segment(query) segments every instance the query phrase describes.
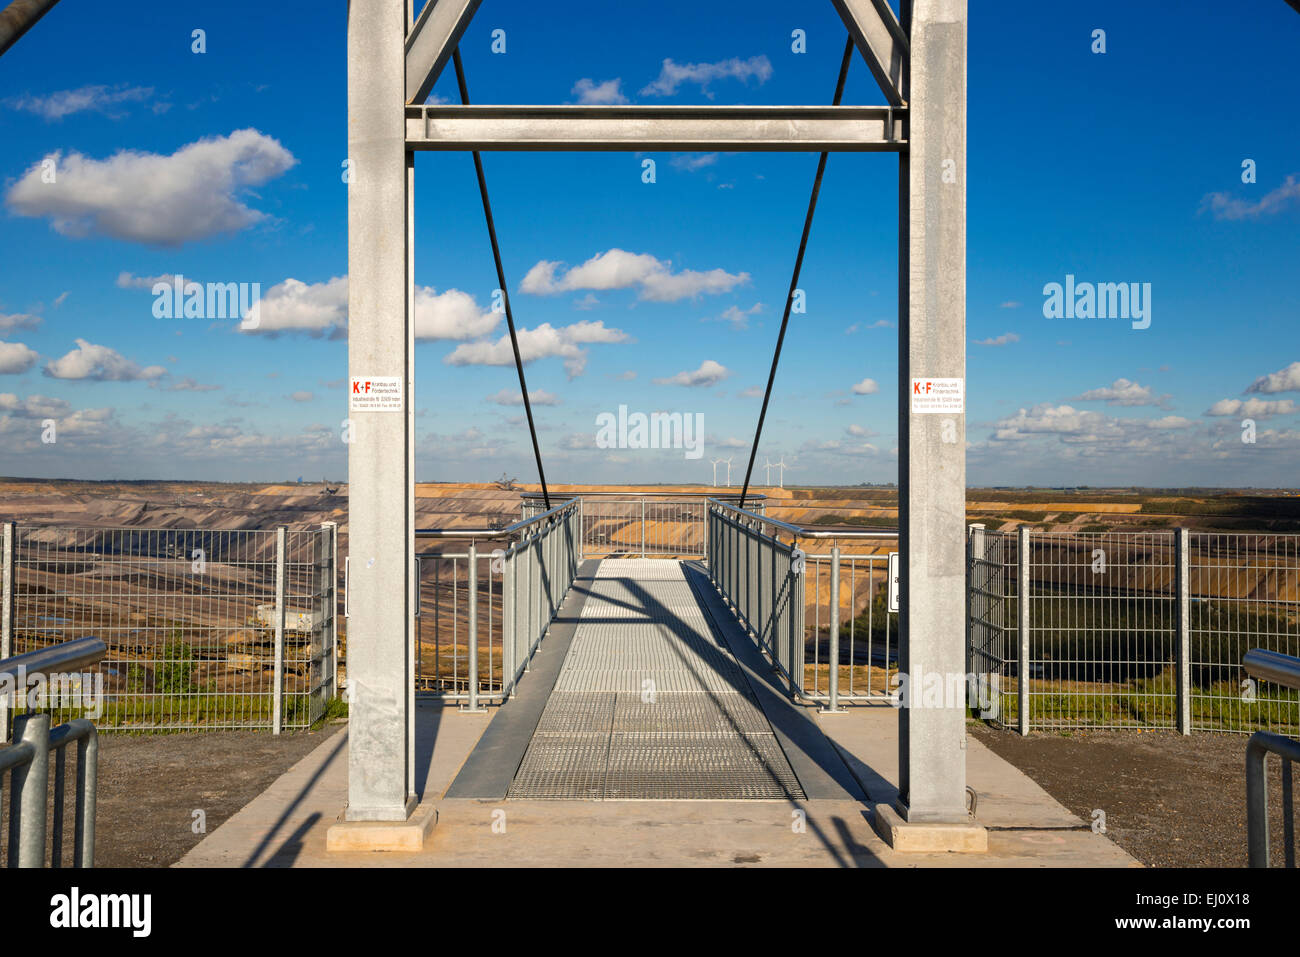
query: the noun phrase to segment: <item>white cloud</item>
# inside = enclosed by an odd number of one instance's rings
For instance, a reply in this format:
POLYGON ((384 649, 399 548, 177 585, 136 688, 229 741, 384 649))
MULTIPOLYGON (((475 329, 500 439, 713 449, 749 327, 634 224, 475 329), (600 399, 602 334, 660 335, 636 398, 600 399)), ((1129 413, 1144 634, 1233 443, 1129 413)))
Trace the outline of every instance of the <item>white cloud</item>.
POLYGON ((88 85, 77 89, 60 91, 43 96, 27 95, 11 99, 8 105, 17 110, 21 110, 41 116, 47 121, 62 120, 65 116, 84 111, 95 111, 117 118, 125 115, 125 111, 116 108, 127 103, 145 101, 153 95, 154 89, 150 87, 88 85))
POLYGON ((123 150, 101 161, 73 151, 65 157, 58 151, 44 158, 53 160, 58 174, 55 183, 43 182, 42 162, 35 163, 8 191, 5 202, 12 212, 22 216, 48 218, 56 232, 74 238, 102 236, 160 246, 177 246, 187 242, 237 232, 265 220, 267 215, 244 204, 246 191, 281 175, 298 162, 277 140, 252 129, 243 129, 224 137, 204 138, 169 155, 123 150))
POLYGON ((1111 405, 1130 406, 1161 405, 1168 396, 1156 397, 1151 388, 1125 378, 1119 378, 1109 386, 1089 390, 1074 399, 1077 401, 1104 401, 1111 405))
POLYGON ((33 314, 19 313, 17 314, 0 314, 0 335, 7 335, 17 330, 36 329, 41 323, 41 318, 33 314))
POLYGON ((853 437, 865 438, 877 434, 869 429, 856 424, 851 424, 846 427, 846 433, 853 437))
POLYGON ((999 307, 1005 309, 1013 309, 1021 307, 1022 303, 1018 301, 1003 301, 999 307))
POLYGON ((617 248, 596 255, 558 277, 557 272, 563 264, 557 261, 539 261, 525 276, 520 287, 524 293, 543 295, 582 290, 609 290, 638 286, 640 298, 649 301, 670 302, 705 294, 723 293, 749 281, 749 273, 730 274, 720 268, 702 272, 687 269, 673 274, 670 261, 660 260, 649 254, 636 254, 617 248))
POLYGON ((711 166, 716 165, 719 156, 717 152, 701 154, 680 154, 670 159, 670 164, 675 168, 691 172, 711 166))
POLYGON ((756 303, 748 309, 741 309, 734 305, 727 307, 719 317, 706 317, 705 321, 724 321, 730 323, 733 328, 739 330, 748 328, 749 316, 760 314, 763 310, 762 303, 756 303))
POLYGON ((582 78, 577 81, 571 91, 573 95, 577 96, 579 104, 625 104, 629 101, 621 92, 621 78, 615 78, 598 83, 589 78, 582 78))
POLYGON ((288 396, 292 401, 300 403, 311 402, 314 398, 314 392, 306 390, 298 390, 288 396))
MULTIPOLYGON (((291 278, 273 286, 261 296, 257 325, 240 328, 244 333, 276 335, 281 333, 300 332, 316 337, 343 338, 346 334, 348 318, 348 277, 340 276, 323 282, 310 284, 291 278)), ((439 293, 431 287, 415 287, 415 334, 417 339, 462 341, 491 333, 501 320, 503 314, 481 309, 471 295, 454 288, 439 293)))
POLYGON ((760 386, 752 386, 742 390, 737 393, 737 397, 742 398, 757 398, 762 396, 764 391, 760 386))
POLYGON ((1020 341, 1019 335, 1012 332, 1007 332, 995 338, 990 337, 982 340, 976 340, 976 345, 999 347, 1020 341))
POLYGON ((1151 433, 1181 430, 1192 425, 1191 420, 1178 416, 1166 416, 1155 419, 1120 418, 1093 411, 1082 410, 1066 405, 1039 404, 1030 409, 1021 408, 1016 414, 996 422, 993 440, 1003 442, 1023 441, 1035 436, 1057 436, 1064 442, 1075 444, 1105 444, 1111 451, 1150 450, 1151 433))
POLYGON ((60 307, 66 300, 70 294, 70 291, 65 291, 56 297, 53 304, 55 308, 60 307))
POLYGON ((641 95, 660 96, 670 96, 675 94, 683 83, 697 84, 706 96, 713 97, 708 88, 711 82, 721 79, 737 79, 745 83, 755 78, 761 85, 771 77, 773 70, 771 63, 765 55, 759 55, 744 60, 734 57, 720 62, 679 64, 669 58, 663 59, 660 75, 640 91, 641 95))
MULTIPOLYGON (((499 392, 488 397, 487 401, 498 405, 509 406, 523 406, 522 392, 518 390, 503 389, 499 392)), ((539 389, 529 390, 529 401, 532 406, 557 406, 561 404, 561 400, 558 395, 539 389)))
POLYGON ((137 276, 127 271, 121 271, 115 281, 115 285, 120 288, 129 289, 152 289, 154 285, 158 283, 173 284, 176 278, 174 274, 163 274, 155 276, 137 276))
POLYGON ((1246 393, 1259 393, 1268 394, 1292 391, 1300 391, 1300 361, 1296 361, 1281 370, 1259 378, 1246 389, 1246 393))
MULTIPOLYGON (((191 377, 185 377, 166 386, 162 391, 177 392, 185 391, 200 392, 216 391, 222 389, 221 385, 200 383, 191 377)), ((174 361, 176 357, 168 356, 169 360, 174 361)))
POLYGON ((857 395, 864 395, 875 394, 879 392, 879 386, 877 382, 870 378, 864 378, 863 380, 853 385, 851 391, 857 395))
MULTIPOLYGON (((526 363, 542 358, 564 357, 567 374, 572 378, 582 374, 585 369, 587 351, 581 347, 588 344, 626 342, 629 335, 618 329, 605 327, 602 321, 582 321, 568 326, 556 328, 546 322, 532 329, 524 328, 516 330, 521 358, 526 363)), ((443 361, 451 365, 478 365, 501 366, 513 364, 514 360, 509 336, 505 335, 496 340, 464 343, 456 347, 443 361)))
POLYGON ((77 338, 77 348, 60 358, 49 362, 43 371, 46 376, 63 379, 105 381, 153 381, 167 374, 166 370, 161 366, 142 367, 135 361, 128 359, 109 347, 90 343, 83 339, 77 338))
POLYGON ((1202 198, 1201 211, 1209 210, 1216 219, 1238 220, 1256 219, 1283 211, 1292 201, 1300 199, 1300 181, 1295 174, 1290 174, 1281 185, 1254 202, 1249 202, 1231 196, 1223 192, 1211 193, 1202 198))
POLYGON ((1243 416, 1253 418, 1265 418, 1270 416, 1291 414, 1297 411, 1295 401, 1290 399, 1280 400, 1265 400, 1250 398, 1245 400, 1237 399, 1223 399, 1214 403, 1204 414, 1211 417, 1228 417, 1243 416))
POLYGON ((664 385, 678 385, 688 387, 707 387, 715 385, 730 376, 731 372, 722 365, 714 360, 709 359, 703 361, 698 369, 691 371, 682 371, 670 377, 653 379, 655 384, 664 385))
POLYGON ((32 368, 39 356, 36 351, 21 343, 13 342, 0 342, 0 374, 21 374, 32 368))

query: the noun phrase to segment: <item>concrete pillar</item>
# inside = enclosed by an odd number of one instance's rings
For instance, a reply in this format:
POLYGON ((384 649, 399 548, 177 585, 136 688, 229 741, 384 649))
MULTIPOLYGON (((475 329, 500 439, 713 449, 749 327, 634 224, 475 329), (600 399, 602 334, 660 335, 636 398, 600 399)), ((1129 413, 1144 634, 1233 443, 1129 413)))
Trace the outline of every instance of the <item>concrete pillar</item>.
POLYGON ((910 700, 900 715, 900 795, 897 812, 908 823, 965 823, 965 696, 944 692, 944 707, 924 700, 924 675, 940 675, 947 686, 965 673, 965 277, 967 0, 914 0, 910 30, 909 149, 900 166, 900 475, 901 667, 909 677, 910 700), (928 400, 915 394, 914 381, 961 380, 963 400, 960 411, 918 411, 928 400))
POLYGON ((406 0, 350 0, 348 7, 347 71, 348 81, 349 372, 352 380, 399 379, 403 391, 400 410, 359 409, 349 386, 349 588, 348 679, 350 709, 348 821, 405 821, 414 809, 412 648, 414 639, 413 336, 410 258, 410 171, 404 131, 405 73, 404 43, 409 16, 406 0))

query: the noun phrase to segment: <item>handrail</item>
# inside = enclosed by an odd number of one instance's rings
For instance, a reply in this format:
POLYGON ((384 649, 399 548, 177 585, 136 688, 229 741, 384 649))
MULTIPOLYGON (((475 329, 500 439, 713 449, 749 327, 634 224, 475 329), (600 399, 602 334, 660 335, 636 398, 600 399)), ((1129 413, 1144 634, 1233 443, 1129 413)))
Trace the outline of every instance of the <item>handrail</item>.
POLYGON ((1248 866, 1267 868, 1270 864, 1268 812, 1268 792, 1266 776, 1266 758, 1270 752, 1282 758, 1282 791, 1286 865, 1294 868, 1294 809, 1292 799, 1291 763, 1300 760, 1300 742, 1272 732, 1257 731, 1248 740, 1246 755, 1246 778, 1248 857, 1248 866))
POLYGON ((1243 659, 1243 665, 1248 674, 1258 679, 1268 681, 1294 689, 1300 688, 1300 658, 1287 655, 1279 652, 1256 648, 1247 651, 1243 659))
POLYGON ((107 655, 106 642, 94 637, 86 637, 65 642, 0 660, 0 678, 10 678, 16 681, 23 676, 35 673, 49 673, 75 669, 95 664, 107 655))
MULTIPOLYGON (((598 490, 593 490, 567 494, 583 497, 603 496, 629 498, 640 497, 648 497, 724 499, 729 498, 739 499, 739 493, 732 495, 714 492, 624 491, 598 490)), ((523 491, 520 497, 526 499, 543 498, 540 492, 523 491)), ((750 500, 766 500, 767 496, 760 494, 752 494, 746 497, 750 500)))
POLYGON ((499 538, 515 534, 532 525, 554 516, 579 502, 579 498, 575 497, 555 506, 547 511, 502 528, 448 528, 416 529, 413 534, 417 537, 484 538, 499 538))
POLYGON ((777 529, 799 537, 818 539, 839 539, 898 538, 898 531, 889 529, 871 530, 834 531, 794 525, 751 512, 746 509, 741 509, 715 498, 710 498, 708 504, 715 504, 736 514, 764 523, 777 529))

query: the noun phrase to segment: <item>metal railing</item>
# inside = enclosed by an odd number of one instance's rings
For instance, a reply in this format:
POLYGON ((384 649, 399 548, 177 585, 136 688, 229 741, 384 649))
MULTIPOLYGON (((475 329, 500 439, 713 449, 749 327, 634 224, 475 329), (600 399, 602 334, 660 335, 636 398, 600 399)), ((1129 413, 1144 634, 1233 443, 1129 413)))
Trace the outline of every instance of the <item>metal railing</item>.
POLYGON ((709 501, 708 566, 715 585, 788 682, 791 693, 807 701, 824 703, 827 711, 838 711, 843 704, 893 703, 891 678, 897 671, 898 615, 887 608, 889 549, 897 541, 898 531, 883 529, 841 529, 800 526, 741 509, 721 500, 709 501), (802 539, 831 545, 827 552, 808 553, 798 545, 802 539), (856 550, 846 553, 842 541, 856 550), (790 577, 788 592, 782 575, 790 577))
MULTIPOLYGON (((763 533, 764 518, 712 498, 707 502, 707 567, 710 578, 739 621, 771 661, 794 695, 801 693, 804 685, 804 595, 805 556, 795 544, 782 542, 776 532, 763 533)), ((768 526, 790 528, 783 523, 767 521, 768 526)))
MULTIPOLYGON (((725 494, 672 492, 658 493, 634 493, 611 491, 584 491, 573 495, 580 501, 582 557, 612 557, 616 556, 705 558, 707 537, 706 504, 711 498, 726 502, 739 497, 725 494)), ((522 493, 524 518, 532 517, 544 508, 540 493, 522 493)), ((765 495, 751 495, 747 498, 755 504, 754 511, 762 513, 765 495)))
POLYGON ((465 552, 432 552, 420 554, 420 613, 417 622, 417 693, 465 702, 469 710, 476 710, 482 701, 501 701, 512 694, 575 579, 581 559, 580 542, 581 502, 576 498, 504 528, 452 528, 416 530, 417 539, 470 539, 465 552), (504 544, 485 553, 479 542, 504 544))
MULTIPOLYGON (((13 717, 14 743, 0 749, 0 794, 7 774, 9 780, 8 839, 2 856, 9 867, 62 867, 65 859, 67 750, 75 743, 76 760, 71 861, 73 867, 93 867, 94 857, 98 741, 95 725, 88 718, 76 718, 51 729, 50 713, 36 709, 45 706, 51 689, 61 686, 60 678, 102 661, 108 649, 99 639, 84 638, 0 661, 0 682, 4 682, 7 707, 24 712, 13 717)), ((71 707, 80 707, 85 703, 79 694, 71 707)))
MULTIPOLYGON (((888 610, 889 554, 846 554, 837 542, 828 553, 806 553, 806 604, 812 607, 811 622, 804 616, 808 627, 803 696, 806 700, 824 703, 827 711, 836 712, 842 704, 894 703, 895 689, 892 680, 898 669, 898 612, 888 610)), ((866 539, 876 537, 873 533, 850 533, 851 537, 866 539)))
MULTIPOLYGON (((1270 843, 1268 801, 1267 758, 1271 752, 1281 759, 1281 798, 1283 817, 1283 839, 1284 863, 1287 868, 1295 868, 1295 832, 1292 763, 1300 759, 1300 741, 1269 731, 1257 731, 1249 738, 1246 754, 1246 778, 1248 855, 1249 867, 1270 867, 1270 843)), ((1278 684, 1289 689, 1300 689, 1300 658, 1261 649, 1253 649, 1244 655, 1242 666, 1252 678, 1278 684)))
POLYGON ((251 530, 110 528, 9 524, 0 525, 0 578, 4 584, 0 611, 0 657, 40 649, 73 637, 92 635, 103 639, 109 651, 99 666, 106 700, 100 730, 306 728, 320 718, 337 691, 337 530, 333 523, 306 530, 277 529, 251 530))
POLYGON ((1293 655, 1300 652, 1300 535, 1194 533, 1182 528, 1159 533, 992 531, 973 525, 968 541, 968 656, 972 672, 984 673, 998 691, 995 723, 1027 733, 1036 728, 1127 728, 1248 732, 1263 730, 1300 731, 1300 693, 1285 688, 1259 692, 1240 666, 1242 651, 1253 646, 1293 655))

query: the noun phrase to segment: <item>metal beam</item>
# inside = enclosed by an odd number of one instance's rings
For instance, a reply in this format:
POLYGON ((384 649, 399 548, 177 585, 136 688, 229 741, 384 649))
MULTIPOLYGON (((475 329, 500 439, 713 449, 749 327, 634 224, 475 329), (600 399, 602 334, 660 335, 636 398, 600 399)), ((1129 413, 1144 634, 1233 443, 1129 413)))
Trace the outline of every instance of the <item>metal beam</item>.
POLYGON ((892 152, 905 149, 906 110, 883 106, 853 107, 801 106, 543 106, 491 105, 483 106, 408 106, 406 112, 406 145, 411 150, 577 150, 766 151, 892 152))
POLYGON ((402 43, 409 20, 405 0, 350 0, 347 7, 348 161, 349 373, 363 385, 379 379, 397 383, 398 401, 380 404, 350 398, 348 461, 349 580, 348 687, 350 705, 347 821, 406 821, 414 807, 413 766, 414 494, 413 298, 411 294, 411 198, 412 158, 405 148, 399 103, 404 93, 402 43))
POLYGON ((0 57, 13 45, 43 16, 56 4, 59 0, 13 0, 0 14, 0 57))
POLYGON ((884 0, 831 0, 889 103, 893 106, 904 105, 907 100, 906 84, 908 47, 907 37, 892 10, 884 0))
POLYGON ((966 417, 965 413, 967 0, 914 0, 909 67, 911 88, 910 145, 901 165, 899 435, 900 539, 901 564, 900 669, 907 676, 911 696, 900 712, 900 813, 908 823, 965 823, 968 819, 965 802, 965 565, 966 417), (924 398, 939 379, 955 380, 962 385, 962 407, 942 409, 924 398), (941 682, 943 690, 936 701, 929 700, 932 682, 941 682), (929 390, 913 388, 916 380, 932 383, 929 390), (950 681, 963 690, 950 699, 950 681))
POLYGON ((429 0, 408 33, 405 46, 406 103, 423 104, 427 99, 440 74, 449 61, 471 19, 480 5, 481 0, 429 0))

